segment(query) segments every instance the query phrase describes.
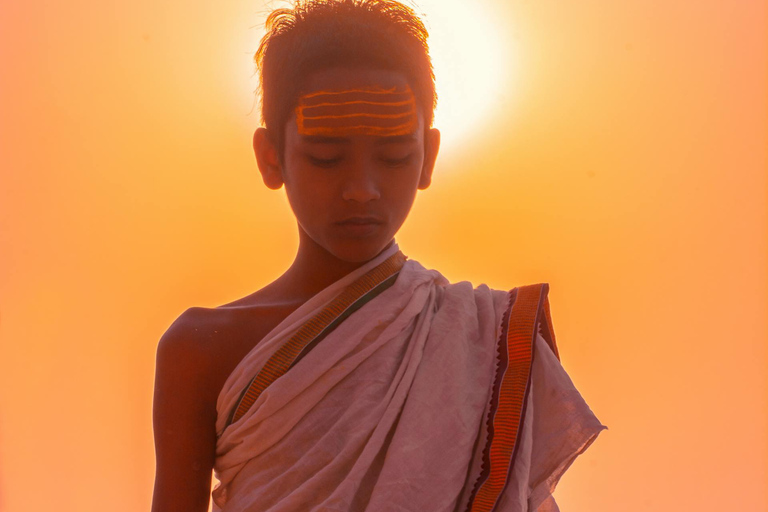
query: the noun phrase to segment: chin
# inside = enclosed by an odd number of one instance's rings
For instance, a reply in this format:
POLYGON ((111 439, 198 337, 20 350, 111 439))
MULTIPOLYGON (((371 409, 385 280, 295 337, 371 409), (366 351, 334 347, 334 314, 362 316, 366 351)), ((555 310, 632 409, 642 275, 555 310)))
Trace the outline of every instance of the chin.
POLYGON ((340 244, 331 250, 329 252, 338 259, 350 263, 365 263, 375 258, 390 245, 391 239, 383 243, 373 243, 356 240, 342 245, 340 244))

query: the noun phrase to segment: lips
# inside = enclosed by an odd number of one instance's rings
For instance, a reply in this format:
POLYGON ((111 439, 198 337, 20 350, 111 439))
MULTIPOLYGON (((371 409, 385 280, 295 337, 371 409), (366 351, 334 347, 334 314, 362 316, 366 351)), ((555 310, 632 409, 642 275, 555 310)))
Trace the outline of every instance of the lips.
POLYGON ((345 234, 349 236, 358 237, 370 236, 377 232, 380 226, 383 224, 383 220, 374 216, 352 216, 336 223, 345 234))
POLYGON ((342 225, 350 225, 352 226, 361 225, 382 224, 383 222, 380 218, 373 216, 352 216, 336 223, 342 225))

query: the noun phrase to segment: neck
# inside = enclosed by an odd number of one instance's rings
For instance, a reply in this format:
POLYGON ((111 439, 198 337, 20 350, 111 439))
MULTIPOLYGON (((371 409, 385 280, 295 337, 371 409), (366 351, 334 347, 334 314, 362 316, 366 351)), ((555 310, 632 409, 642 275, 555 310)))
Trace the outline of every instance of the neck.
MULTIPOLYGON (((306 300, 363 265, 368 261, 356 262, 351 262, 339 259, 312 240, 300 227, 299 232, 299 246, 296 257, 290 267, 280 278, 281 283, 292 296, 306 300)), ((394 239, 381 250, 383 251, 390 247, 394 239)))

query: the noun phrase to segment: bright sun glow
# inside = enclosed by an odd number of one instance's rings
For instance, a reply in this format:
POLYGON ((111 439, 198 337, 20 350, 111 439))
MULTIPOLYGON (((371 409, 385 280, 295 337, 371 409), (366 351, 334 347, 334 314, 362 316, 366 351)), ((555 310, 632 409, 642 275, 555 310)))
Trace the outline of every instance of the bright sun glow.
MULTIPOLYGON (((429 32, 429 46, 435 72, 438 100, 434 124, 442 132, 441 156, 467 145, 457 142, 479 123, 500 110, 493 105, 498 105, 501 99, 515 94, 516 62, 517 57, 498 16, 494 16, 491 4, 482 0, 403 0, 423 18, 429 32)), ((250 81, 239 81, 239 94, 242 99, 241 108, 253 109, 257 106, 253 93, 258 84, 251 57, 264 33, 262 20, 248 31, 249 43, 245 46, 249 51, 242 52, 242 45, 237 49, 246 56, 240 61, 243 76, 250 76, 250 81)), ((269 8, 289 6, 290 2, 267 2, 269 8)), ((258 119, 256 111, 251 112, 258 119)))
POLYGON ((429 46, 435 72, 438 101, 434 124, 442 133, 441 154, 456 147, 455 142, 477 123, 494 112, 493 106, 502 95, 508 95, 513 88, 515 62, 508 43, 486 4, 478 1, 469 2, 458 0, 415 0, 415 11, 425 14, 425 21, 430 34, 429 46))

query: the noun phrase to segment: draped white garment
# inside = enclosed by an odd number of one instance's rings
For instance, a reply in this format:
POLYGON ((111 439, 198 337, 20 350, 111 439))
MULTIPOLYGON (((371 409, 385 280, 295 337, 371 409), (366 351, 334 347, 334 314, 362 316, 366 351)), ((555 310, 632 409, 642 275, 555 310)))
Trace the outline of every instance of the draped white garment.
MULTIPOLYGON (((283 321, 246 356, 229 377, 219 395, 215 471, 220 483, 214 491, 214 509, 227 512, 362 511, 463 512, 478 474, 486 435, 485 421, 496 367, 496 351, 502 316, 508 305, 508 293, 466 283, 449 284, 439 273, 407 260, 395 283, 348 318, 281 377, 271 384, 242 418, 225 428, 227 417, 245 387, 282 343, 345 287, 398 250, 394 247, 318 294, 283 321)), ((604 428, 590 410, 541 336, 536 343, 531 383, 519 454, 495 511, 557 511, 551 493, 563 472, 604 428)))

